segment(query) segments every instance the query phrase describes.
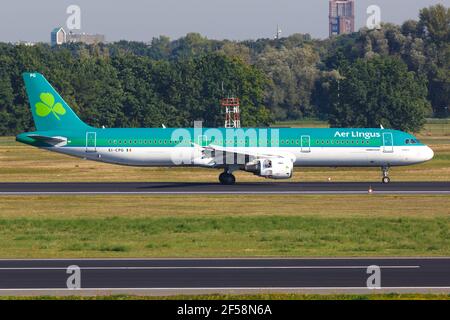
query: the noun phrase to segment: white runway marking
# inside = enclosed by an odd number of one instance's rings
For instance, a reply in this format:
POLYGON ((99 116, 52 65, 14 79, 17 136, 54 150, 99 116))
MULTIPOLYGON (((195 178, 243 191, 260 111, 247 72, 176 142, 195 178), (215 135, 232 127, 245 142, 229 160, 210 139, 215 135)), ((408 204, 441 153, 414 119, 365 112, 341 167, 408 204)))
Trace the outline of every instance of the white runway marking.
POLYGON ((183 290, 190 291, 196 291, 215 290, 228 291, 237 290, 241 291, 250 290, 273 291, 305 290, 367 290, 371 292, 383 290, 450 290, 450 287, 426 286, 420 287, 385 287, 370 289, 366 287, 204 287, 200 288, 192 287, 181 287, 177 288, 173 287, 163 288, 82 288, 78 289, 56 288, 46 288, 4 289, 0 289, 0 291, 65 291, 69 292, 92 291, 179 291, 183 290))
MULTIPOLYGON (((216 270, 243 270, 250 269, 248 270, 257 269, 278 269, 282 270, 287 269, 367 269, 368 266, 244 266, 240 267, 236 266, 199 266, 191 267, 187 266, 173 267, 84 267, 80 266, 80 270, 216 270)), ((0 271, 31 270, 67 270, 66 267, 6 267, 4 268, 0 268, 0 271)), ((378 266, 383 269, 415 269, 420 268, 420 266, 378 266)))

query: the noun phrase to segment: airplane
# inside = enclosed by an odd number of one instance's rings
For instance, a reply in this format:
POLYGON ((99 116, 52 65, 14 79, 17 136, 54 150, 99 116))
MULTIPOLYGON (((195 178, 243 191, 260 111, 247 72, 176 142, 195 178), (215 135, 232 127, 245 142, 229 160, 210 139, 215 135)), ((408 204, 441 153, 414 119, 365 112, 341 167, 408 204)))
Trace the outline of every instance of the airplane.
POLYGON ((422 163, 431 160, 434 155, 433 150, 421 142, 414 136, 405 132, 382 128, 203 128, 197 124, 194 128, 102 128, 93 127, 83 122, 45 78, 41 73, 23 73, 24 80, 36 131, 18 134, 16 140, 22 143, 47 150, 81 158, 114 164, 145 167, 158 166, 179 166, 212 168, 224 170, 219 177, 220 184, 233 185, 236 181, 233 172, 240 170, 252 173, 258 176, 271 179, 291 179, 295 167, 380 167, 382 172, 382 183, 390 183, 389 167, 404 166, 422 163))

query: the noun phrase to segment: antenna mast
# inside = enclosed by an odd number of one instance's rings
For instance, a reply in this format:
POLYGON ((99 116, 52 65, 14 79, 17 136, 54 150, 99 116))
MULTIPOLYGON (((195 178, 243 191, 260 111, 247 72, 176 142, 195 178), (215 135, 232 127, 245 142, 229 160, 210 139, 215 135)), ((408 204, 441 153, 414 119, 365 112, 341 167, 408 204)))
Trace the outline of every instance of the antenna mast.
POLYGON ((281 38, 282 30, 280 29, 278 23, 277 26, 277 31, 275 37, 276 40, 279 40, 281 38))

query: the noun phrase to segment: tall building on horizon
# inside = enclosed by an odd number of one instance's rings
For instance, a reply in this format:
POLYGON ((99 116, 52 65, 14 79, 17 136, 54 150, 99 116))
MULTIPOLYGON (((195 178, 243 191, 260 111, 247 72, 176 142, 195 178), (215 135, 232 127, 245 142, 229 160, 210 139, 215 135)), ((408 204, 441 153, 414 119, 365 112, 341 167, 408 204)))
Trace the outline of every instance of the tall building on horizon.
POLYGON ((355 0, 329 0, 329 36, 351 33, 355 32, 355 0))
POLYGON ((51 45, 54 46, 64 44, 66 41, 67 34, 65 30, 61 27, 56 27, 58 28, 54 28, 51 33, 51 45))

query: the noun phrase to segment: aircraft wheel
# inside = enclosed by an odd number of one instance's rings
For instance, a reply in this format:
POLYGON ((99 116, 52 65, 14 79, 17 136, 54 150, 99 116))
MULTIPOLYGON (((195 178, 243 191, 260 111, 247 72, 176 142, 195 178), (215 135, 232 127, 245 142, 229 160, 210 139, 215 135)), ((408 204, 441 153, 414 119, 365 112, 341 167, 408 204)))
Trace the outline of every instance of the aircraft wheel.
POLYGON ((223 172, 225 173, 220 174, 219 179, 220 183, 223 185, 234 185, 236 181, 235 176, 231 174, 227 173, 223 172))
POLYGON ((390 182, 390 178, 385 176, 385 177, 382 178, 382 183, 384 184, 388 184, 390 182))

